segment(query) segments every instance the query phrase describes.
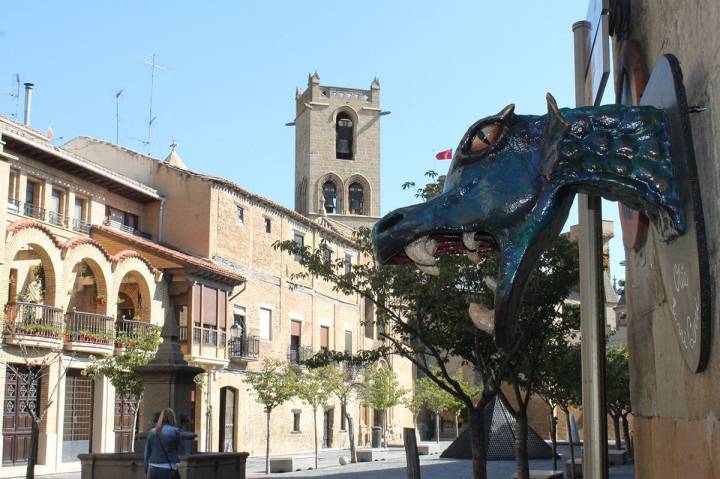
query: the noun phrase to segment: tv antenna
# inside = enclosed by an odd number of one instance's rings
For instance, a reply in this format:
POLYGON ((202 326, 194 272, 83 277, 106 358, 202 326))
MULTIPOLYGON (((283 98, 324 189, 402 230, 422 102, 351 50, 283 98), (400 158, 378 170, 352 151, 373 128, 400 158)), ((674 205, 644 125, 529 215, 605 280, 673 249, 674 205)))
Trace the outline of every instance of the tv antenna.
POLYGON ((148 131, 146 143, 144 144, 149 145, 151 141, 151 136, 152 126, 157 117, 153 115, 153 103, 154 83, 155 71, 158 70, 163 71, 167 71, 167 67, 157 64, 155 60, 157 54, 152 54, 151 58, 145 57, 144 62, 147 65, 151 67, 151 76, 150 95, 149 102, 148 131))
POLYGON ((116 144, 119 144, 119 125, 120 121, 119 112, 119 99, 122 94, 124 90, 120 89, 115 95, 116 109, 116 144))
POLYGON ((16 91, 10 93, 10 96, 15 99, 15 112, 11 115, 17 122, 19 111, 20 89, 21 81, 19 73, 16 73, 15 77, 16 83, 16 91))

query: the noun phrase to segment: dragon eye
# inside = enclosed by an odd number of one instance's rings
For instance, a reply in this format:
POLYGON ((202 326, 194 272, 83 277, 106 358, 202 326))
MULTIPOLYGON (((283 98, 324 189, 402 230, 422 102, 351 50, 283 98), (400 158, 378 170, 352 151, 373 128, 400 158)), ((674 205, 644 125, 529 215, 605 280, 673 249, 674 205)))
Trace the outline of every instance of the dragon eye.
POLYGON ((470 152, 477 153, 487 148, 496 142, 502 131, 502 126, 499 124, 491 124, 483 127, 478 130, 477 131, 472 139, 470 147, 470 152))

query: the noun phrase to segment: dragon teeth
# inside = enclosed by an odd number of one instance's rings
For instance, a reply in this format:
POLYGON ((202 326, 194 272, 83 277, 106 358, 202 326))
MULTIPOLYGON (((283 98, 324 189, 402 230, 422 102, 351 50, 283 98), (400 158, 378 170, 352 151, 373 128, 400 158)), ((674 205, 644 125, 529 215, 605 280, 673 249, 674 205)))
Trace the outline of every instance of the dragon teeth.
POLYGON ((440 272, 439 267, 435 265, 431 266, 416 264, 417 268, 424 273, 433 276, 439 276, 440 272))
POLYGON ((489 334, 493 334, 495 326, 494 311, 481 304, 475 303, 471 303, 468 310, 469 315, 474 325, 480 330, 489 334))
POLYGON ((437 245, 435 241, 426 236, 417 239, 409 244, 405 248, 405 253, 416 265, 431 266, 435 266, 436 262, 436 258, 433 256, 437 245))
POLYGON ((467 232, 462 234, 462 240, 463 244, 467 249, 471 251, 475 251, 479 248, 480 244, 479 242, 475 240, 475 232, 467 232))
POLYGON ((480 264, 483 260, 482 256, 479 253, 475 252, 467 252, 466 255, 470 260, 472 262, 476 264, 480 264))
POLYGON ((483 278, 483 280, 485 284, 489 289, 495 293, 497 288, 497 283, 495 279, 491 277, 487 276, 483 278))

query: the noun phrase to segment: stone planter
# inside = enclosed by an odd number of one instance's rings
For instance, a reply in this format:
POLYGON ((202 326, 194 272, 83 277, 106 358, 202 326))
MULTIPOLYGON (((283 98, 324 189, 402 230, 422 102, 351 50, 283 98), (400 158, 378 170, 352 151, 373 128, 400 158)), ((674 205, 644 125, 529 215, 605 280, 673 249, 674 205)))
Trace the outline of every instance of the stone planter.
MULTIPOLYGON (((178 468, 182 479, 202 479, 211 477, 215 479, 245 479, 246 475, 245 469, 248 453, 209 453, 180 456, 181 461, 178 468)), ((78 456, 81 462, 81 479, 146 479, 142 453, 100 453, 98 454, 82 454, 78 456)))

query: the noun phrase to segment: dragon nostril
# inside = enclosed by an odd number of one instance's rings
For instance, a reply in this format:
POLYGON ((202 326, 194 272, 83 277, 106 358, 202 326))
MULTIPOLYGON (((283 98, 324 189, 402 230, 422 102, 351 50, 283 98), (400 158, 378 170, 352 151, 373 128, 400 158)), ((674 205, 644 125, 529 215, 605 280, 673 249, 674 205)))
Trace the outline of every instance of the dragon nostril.
POLYGON ((399 213, 395 213, 380 221, 377 225, 377 232, 382 233, 390 229, 403 219, 405 216, 399 213))

